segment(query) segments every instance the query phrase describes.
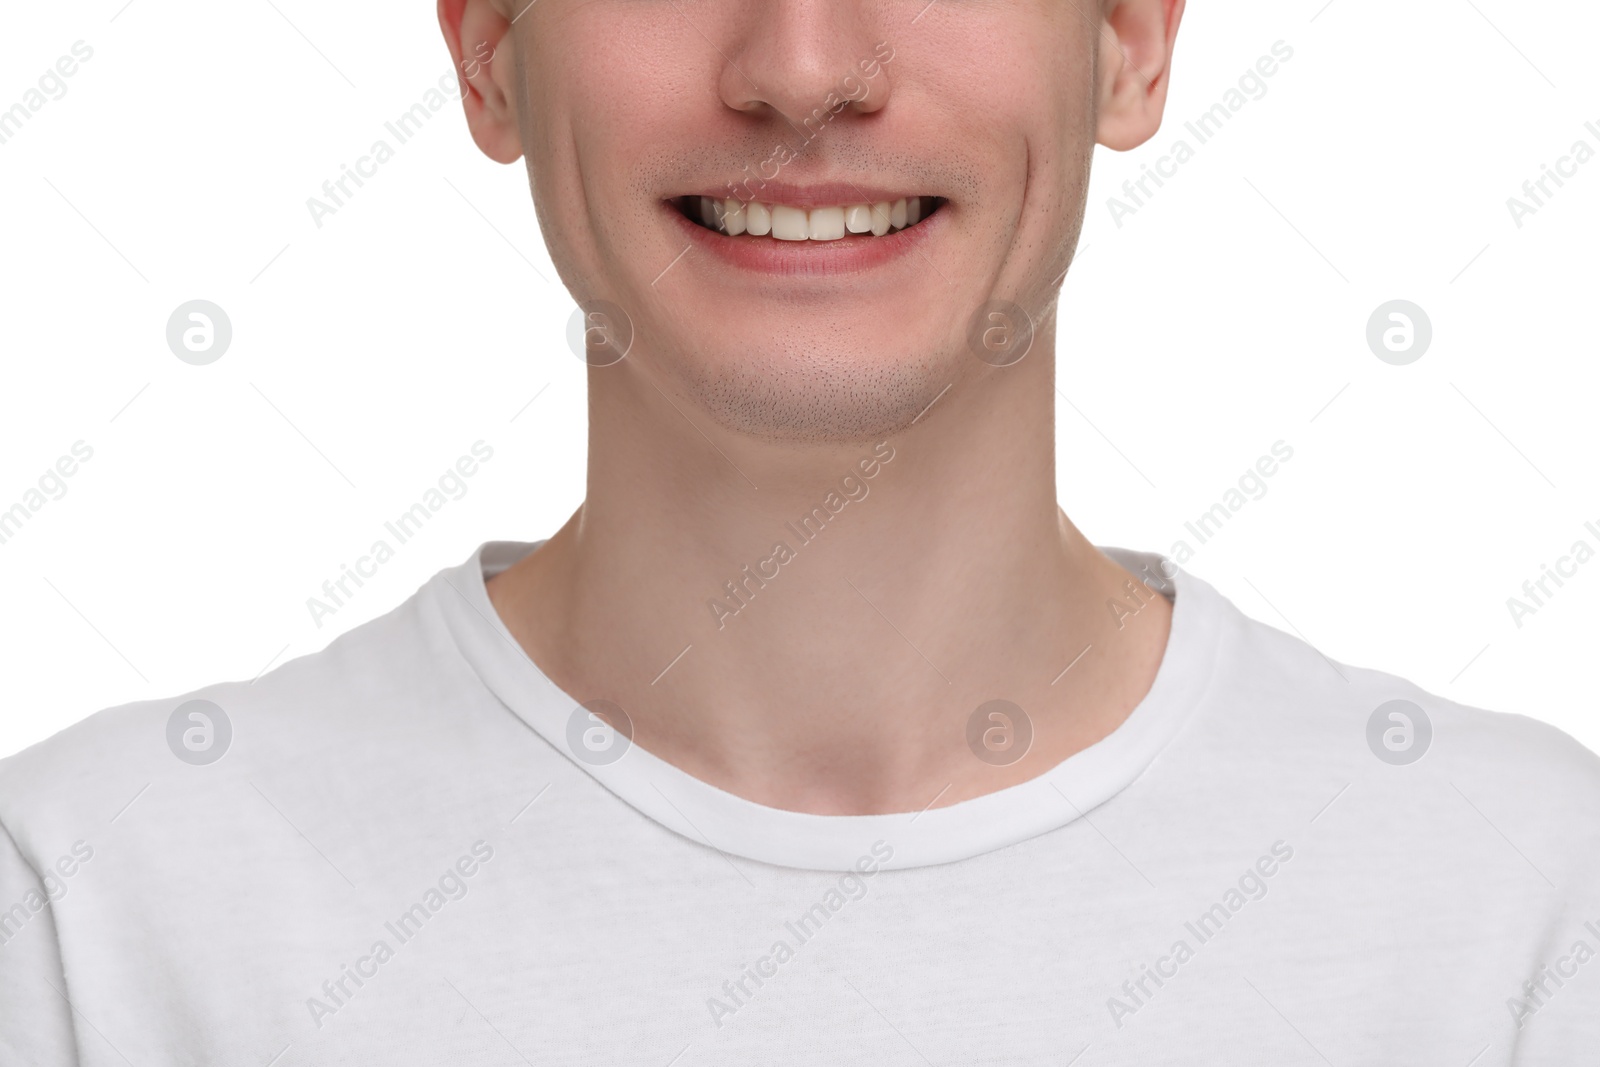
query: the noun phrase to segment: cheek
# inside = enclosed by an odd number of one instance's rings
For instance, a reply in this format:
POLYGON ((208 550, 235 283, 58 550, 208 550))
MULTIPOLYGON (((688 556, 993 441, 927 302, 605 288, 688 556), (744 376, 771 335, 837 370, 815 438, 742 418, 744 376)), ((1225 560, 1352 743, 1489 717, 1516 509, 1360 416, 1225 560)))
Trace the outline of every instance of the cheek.
POLYGON ((985 184, 997 189, 1021 184, 1039 182, 1064 189, 1085 186, 1084 173, 1092 151, 1096 100, 1094 48, 1085 19, 1076 12, 1076 2, 1046 6, 1026 5, 1027 13, 982 22, 969 18, 940 29, 923 44, 908 44, 898 49, 896 63, 905 55, 907 63, 897 72, 896 92, 902 104, 938 118, 932 128, 945 145, 958 138, 981 145, 985 184))
POLYGON ((539 0, 533 11, 546 10, 546 20, 520 32, 519 40, 528 46, 521 67, 527 100, 521 120, 528 167, 541 227, 565 279, 569 265, 588 273, 600 268, 593 255, 610 262, 637 252, 641 234, 657 226, 659 160, 683 160, 686 145, 715 143, 727 138, 708 123, 718 108, 716 70, 708 66, 702 53, 713 54, 703 38, 683 39, 694 31, 665 4, 559 4, 558 0, 539 0))

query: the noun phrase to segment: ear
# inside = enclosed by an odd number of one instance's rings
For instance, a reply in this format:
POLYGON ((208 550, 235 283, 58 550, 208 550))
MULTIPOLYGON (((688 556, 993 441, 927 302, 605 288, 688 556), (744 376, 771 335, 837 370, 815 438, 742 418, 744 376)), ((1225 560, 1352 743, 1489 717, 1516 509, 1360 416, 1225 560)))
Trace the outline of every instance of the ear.
POLYGON ((516 112, 516 91, 512 83, 517 69, 510 50, 516 46, 509 22, 491 0, 438 0, 438 18, 462 88, 462 102, 473 140, 486 155, 500 163, 513 163, 523 154, 516 112))
POLYGON ((1097 127, 1097 142, 1117 151, 1129 150, 1147 141, 1158 130, 1166 102, 1173 48, 1186 0, 1107 0, 1099 44, 1100 74, 1097 127))

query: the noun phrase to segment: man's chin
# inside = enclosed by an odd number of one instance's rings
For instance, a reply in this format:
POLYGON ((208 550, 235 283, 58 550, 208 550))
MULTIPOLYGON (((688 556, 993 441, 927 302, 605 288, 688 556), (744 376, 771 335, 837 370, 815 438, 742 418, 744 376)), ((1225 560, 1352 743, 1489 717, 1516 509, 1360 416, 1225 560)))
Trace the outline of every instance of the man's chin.
POLYGON ((926 358, 885 359, 882 353, 834 351, 825 357, 794 352, 765 353, 760 357, 703 362, 683 374, 683 386, 697 405, 724 428, 750 437, 803 444, 876 442, 894 436, 909 427, 954 379, 955 373, 946 361, 926 358))

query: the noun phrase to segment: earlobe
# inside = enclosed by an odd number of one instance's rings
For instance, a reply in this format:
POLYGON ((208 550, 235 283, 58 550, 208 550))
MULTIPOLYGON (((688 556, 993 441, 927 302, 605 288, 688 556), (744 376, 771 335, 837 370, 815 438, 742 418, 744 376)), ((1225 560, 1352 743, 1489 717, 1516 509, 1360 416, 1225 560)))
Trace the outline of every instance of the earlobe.
POLYGON ((491 0, 438 0, 437 8, 441 31, 451 54, 462 90, 462 104, 473 140, 488 157, 502 163, 515 162, 522 154, 514 94, 506 90, 505 79, 516 68, 509 51, 514 45, 509 23, 491 0))
POLYGON ((1105 15, 1099 43, 1100 77, 1096 140, 1113 150, 1126 151, 1146 142, 1159 128, 1166 102, 1174 44, 1186 0, 1117 0, 1105 15))

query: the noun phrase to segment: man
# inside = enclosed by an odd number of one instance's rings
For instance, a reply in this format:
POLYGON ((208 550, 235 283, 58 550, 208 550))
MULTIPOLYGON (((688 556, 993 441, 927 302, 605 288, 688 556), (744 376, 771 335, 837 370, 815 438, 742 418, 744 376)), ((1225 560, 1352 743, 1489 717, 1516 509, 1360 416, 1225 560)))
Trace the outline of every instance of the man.
POLYGON ((1553 728, 1451 704, 1399 679, 1331 662, 1301 642, 1250 620, 1174 560, 1090 545, 1056 505, 1052 412, 1055 295, 1079 234, 1093 144, 1126 150, 1158 129, 1182 0, 711 0, 441 0, 443 33, 468 82, 464 104, 473 139, 495 161, 526 158, 541 228, 581 314, 591 390, 588 497, 569 523, 539 545, 490 542, 392 612, 257 680, 106 711, 0 766, 0 1061, 33 1064, 710 1064, 1579 1063, 1594 1058, 1600 1027, 1600 765, 1553 728))

